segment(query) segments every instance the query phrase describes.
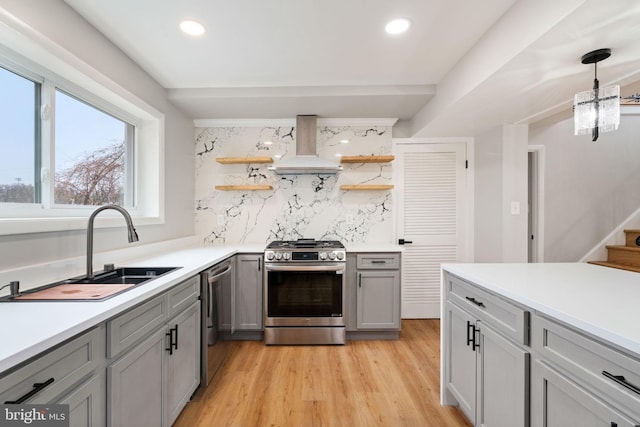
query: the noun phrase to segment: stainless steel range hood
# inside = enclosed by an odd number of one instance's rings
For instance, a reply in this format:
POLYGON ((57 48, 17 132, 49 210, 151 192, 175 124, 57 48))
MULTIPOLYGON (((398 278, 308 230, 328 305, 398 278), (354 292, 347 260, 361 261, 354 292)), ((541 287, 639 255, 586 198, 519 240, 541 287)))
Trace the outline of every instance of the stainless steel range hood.
POLYGON ((296 153, 295 157, 288 159, 284 159, 278 162, 270 169, 279 174, 297 175, 304 174, 334 174, 343 169, 338 162, 334 162, 317 157, 317 116, 313 115, 298 115, 296 118, 296 153))

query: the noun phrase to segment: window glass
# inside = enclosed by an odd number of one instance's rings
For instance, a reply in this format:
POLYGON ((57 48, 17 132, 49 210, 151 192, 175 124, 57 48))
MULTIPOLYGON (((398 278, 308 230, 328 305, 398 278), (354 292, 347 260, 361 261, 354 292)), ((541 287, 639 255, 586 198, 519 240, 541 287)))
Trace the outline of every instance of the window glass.
POLYGON ((39 177, 36 181, 36 173, 40 168, 36 166, 38 159, 36 155, 36 131, 38 127, 36 121, 37 99, 39 84, 20 76, 0 67, 0 203, 33 203, 37 201, 36 188, 39 184, 39 177))
POLYGON ((123 205, 125 201, 125 158, 127 152, 131 152, 127 146, 127 135, 132 135, 130 125, 67 94, 58 90, 56 94, 55 111, 55 203, 67 205, 100 205, 108 203, 123 205))

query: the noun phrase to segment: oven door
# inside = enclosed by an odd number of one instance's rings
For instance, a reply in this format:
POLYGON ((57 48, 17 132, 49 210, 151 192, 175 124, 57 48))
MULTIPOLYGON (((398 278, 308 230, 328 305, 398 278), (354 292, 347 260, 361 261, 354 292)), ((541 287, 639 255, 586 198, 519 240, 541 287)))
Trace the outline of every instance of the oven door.
POLYGON ((265 265, 265 295, 264 300, 265 326, 344 326, 345 296, 345 263, 327 263, 317 264, 294 263, 290 264, 265 265))

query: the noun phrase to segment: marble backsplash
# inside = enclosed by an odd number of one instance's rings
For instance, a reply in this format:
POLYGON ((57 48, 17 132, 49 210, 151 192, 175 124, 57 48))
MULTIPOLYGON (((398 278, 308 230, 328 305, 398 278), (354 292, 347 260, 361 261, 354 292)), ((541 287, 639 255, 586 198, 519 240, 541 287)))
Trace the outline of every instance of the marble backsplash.
MULTIPOLYGON (((269 164, 221 164, 215 161, 217 157, 273 157, 275 162, 295 155, 295 126, 261 127, 196 127, 195 230, 197 239, 204 244, 249 243, 265 243, 275 240, 294 240, 300 238, 314 238, 320 240, 339 240, 346 244, 379 243, 391 243, 394 237, 392 203, 393 190, 341 190, 340 186, 346 184, 392 184, 392 163, 375 163, 343 164, 343 170, 335 175, 279 175, 268 169, 269 164), (214 189, 215 185, 271 185, 273 190, 247 191, 223 191, 214 189)), ((340 155, 376 155, 392 153, 391 126, 323 126, 319 124, 317 131, 317 152, 321 158, 338 162, 340 155)))

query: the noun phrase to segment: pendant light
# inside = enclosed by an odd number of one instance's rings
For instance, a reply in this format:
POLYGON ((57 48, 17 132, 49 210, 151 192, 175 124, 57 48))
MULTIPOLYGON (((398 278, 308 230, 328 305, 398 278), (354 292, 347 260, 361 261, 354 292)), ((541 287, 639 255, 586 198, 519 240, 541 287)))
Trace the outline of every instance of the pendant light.
POLYGON ((581 61, 584 64, 594 64, 594 73, 595 73, 593 90, 581 92, 577 93, 574 98, 574 123, 575 135, 583 135, 591 133, 593 142, 598 139, 599 133, 612 131, 618 129, 620 118, 620 87, 617 85, 600 88, 597 76, 597 63, 608 58, 611 54, 611 49, 598 49, 582 56, 581 61))

